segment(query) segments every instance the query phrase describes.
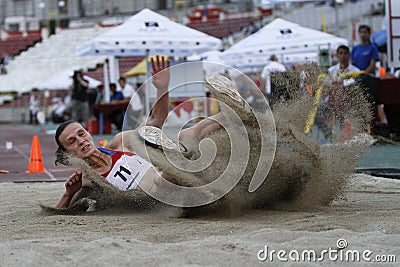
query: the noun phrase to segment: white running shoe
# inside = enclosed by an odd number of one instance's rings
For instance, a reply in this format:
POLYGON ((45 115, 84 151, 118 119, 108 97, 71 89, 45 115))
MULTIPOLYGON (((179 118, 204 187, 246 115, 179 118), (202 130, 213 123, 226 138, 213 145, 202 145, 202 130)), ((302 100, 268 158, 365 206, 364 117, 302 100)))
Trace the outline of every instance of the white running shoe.
POLYGON ((242 100, 242 99, 231 80, 224 76, 219 74, 211 74, 205 78, 206 84, 209 85, 208 87, 214 94, 215 92, 224 94, 228 96, 233 100, 241 104, 242 100))
POLYGON ((145 141, 145 143, 156 148, 173 150, 178 151, 182 153, 186 153, 187 152, 187 148, 183 145, 179 143, 179 145, 164 134, 160 128, 152 126, 144 126, 140 128, 139 127, 138 133, 140 138, 145 141))
MULTIPOLYGON (((224 103, 234 110, 236 114, 240 116, 243 121, 251 117, 252 112, 250 106, 244 101, 234 85, 231 80, 224 76, 219 74, 211 74, 205 78, 206 86, 209 90, 216 98, 224 103)), ((224 111, 225 109, 222 105, 220 110, 224 111)))

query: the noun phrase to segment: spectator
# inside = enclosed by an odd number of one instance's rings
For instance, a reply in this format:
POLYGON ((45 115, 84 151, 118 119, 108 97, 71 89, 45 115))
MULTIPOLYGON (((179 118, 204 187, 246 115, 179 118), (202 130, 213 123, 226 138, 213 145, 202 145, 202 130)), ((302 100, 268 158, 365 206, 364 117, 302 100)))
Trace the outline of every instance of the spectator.
POLYGON ((370 15, 374 16, 376 15, 380 15, 384 14, 384 10, 383 3, 379 1, 380 2, 371 3, 370 8, 370 15))
POLYGON ((0 64, 3 65, 7 65, 10 61, 10 56, 6 54, 5 54, 1 60, 1 63, 0 64))
POLYGON ((38 124, 37 114, 39 110, 39 106, 38 91, 37 89, 33 89, 31 92, 30 96, 29 105, 30 120, 29 121, 30 124, 38 124))
POLYGON ((90 116, 94 115, 93 113, 92 106, 95 104, 97 96, 97 89, 90 88, 87 92, 87 100, 89 108, 89 114, 90 116))
POLYGON ((351 54, 351 63, 353 64, 361 70, 365 71, 366 74, 370 74, 374 75, 375 69, 375 64, 379 59, 378 50, 376 46, 370 42, 371 34, 371 28, 367 25, 360 25, 358 29, 359 39, 360 37, 360 44, 353 47, 351 54))
POLYGON ((52 99, 52 105, 51 118, 53 123, 62 123, 69 119, 67 111, 67 106, 60 95, 56 94, 58 95, 52 99))
POLYGON ((365 72, 365 74, 359 76, 358 80, 361 86, 367 89, 367 97, 374 107, 374 112, 378 117, 377 119, 382 123, 387 123, 384 115, 383 106, 375 106, 375 101, 377 89, 377 84, 378 82, 376 78, 374 78, 375 74, 375 66, 377 61, 379 61, 379 56, 377 47, 370 42, 371 36, 371 28, 367 25, 359 25, 358 32, 360 40, 360 44, 354 47, 353 48, 351 54, 351 63, 352 63, 361 70, 365 72))
POLYGON ((101 84, 97 86, 96 91, 96 95, 95 104, 101 104, 103 102, 104 98, 104 88, 103 84, 101 84))
POLYGON ((255 25, 254 21, 250 21, 250 22, 247 28, 245 28, 245 36, 248 36, 258 31, 260 29, 255 25))
POLYGON ((227 39, 227 43, 228 47, 232 46, 234 43, 234 33, 231 31, 230 31, 228 36, 227 39))
MULTIPOLYGON (((340 97, 340 93, 335 92, 333 95, 325 92, 321 100, 319 109, 318 110, 316 118, 316 124, 323 133, 326 139, 331 139, 332 135, 332 130, 325 121, 326 118, 330 118, 334 117, 336 121, 334 122, 341 128, 343 128, 344 120, 344 116, 342 116, 341 111, 336 109, 341 105, 338 102, 342 101, 342 98, 340 97)), ((350 51, 349 47, 344 45, 340 45, 336 51, 339 62, 335 65, 331 66, 328 70, 330 77, 329 81, 335 83, 341 83, 346 87, 351 85, 355 83, 355 80, 348 76, 351 74, 361 71, 359 69, 350 63, 350 51)))
POLYGON ((337 49, 336 53, 339 61, 339 63, 329 68, 328 71, 330 75, 333 79, 334 81, 341 80, 346 77, 346 75, 360 71, 360 69, 350 63, 349 59, 350 59, 350 48, 344 45, 340 45, 337 49))
POLYGON ((239 41, 247 37, 247 27, 240 26, 239 35, 238 41, 239 41))
POLYGON ((271 89, 271 73, 278 72, 284 72, 286 71, 286 67, 282 64, 278 62, 278 59, 276 55, 272 55, 271 54, 269 63, 264 67, 262 72, 261 73, 261 77, 263 81, 265 88, 265 94, 270 95, 272 90, 271 89))
POLYGON ((124 98, 123 102, 130 103, 126 113, 127 121, 126 121, 128 124, 126 128, 130 129, 134 129, 138 127, 139 124, 141 124, 141 118, 143 114, 144 110, 144 106, 143 106, 141 98, 139 94, 131 85, 127 83, 125 77, 120 77, 119 82, 120 87, 122 92, 123 92, 124 98))
POLYGON ((7 74, 7 70, 6 66, 9 62, 10 61, 10 57, 6 54, 1 58, 0 59, 0 74, 7 74))
POLYGON ((122 92, 125 98, 129 98, 130 101, 130 98, 133 94, 135 91, 135 89, 131 85, 126 82, 126 78, 124 77, 120 77, 118 81, 118 84, 119 88, 117 90, 122 92))
POLYGON ((89 107, 87 97, 87 93, 89 82, 83 78, 83 74, 81 70, 79 71, 75 71, 73 75, 72 93, 71 100, 71 119, 80 122, 86 121, 89 117, 89 107))
MULTIPOLYGON (((112 112, 109 116, 110 121, 114 124, 119 131, 123 130, 122 129, 124 113, 124 110, 117 110, 112 112)), ((120 103, 124 100, 124 96, 122 92, 121 91, 117 91, 117 85, 114 83, 110 83, 110 89, 111 93, 110 98, 110 102, 115 104, 120 103)))
POLYGON ((115 83, 110 83, 110 92, 111 90, 110 101, 112 103, 119 103, 124 99, 124 95, 123 92, 119 91, 117 91, 117 87, 115 83))
MULTIPOLYGON (((94 105, 98 105, 103 103, 104 102, 104 86, 105 85, 101 84, 96 87, 96 95, 94 103, 94 105)), ((91 113, 92 113, 94 117, 98 118, 99 116, 99 111, 94 109, 92 105, 91 108, 91 113)))

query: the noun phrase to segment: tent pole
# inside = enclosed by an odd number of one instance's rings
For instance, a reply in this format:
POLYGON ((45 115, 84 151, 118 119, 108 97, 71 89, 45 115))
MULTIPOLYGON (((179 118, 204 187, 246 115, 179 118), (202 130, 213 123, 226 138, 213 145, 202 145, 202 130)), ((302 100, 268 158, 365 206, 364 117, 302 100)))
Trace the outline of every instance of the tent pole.
MULTIPOLYGON (((151 115, 149 113, 150 97, 151 83, 148 84, 145 84, 145 108, 146 116, 147 116, 151 115)), ((146 80, 145 78, 146 83, 151 76, 151 69, 149 59, 149 51, 146 51, 146 58, 145 56, 146 64, 146 80)))
POLYGON ((103 70, 104 84, 104 91, 103 100, 105 103, 109 103, 110 101, 110 91, 109 82, 108 65, 108 59, 106 59, 103 66, 103 70))
POLYGON ((115 56, 110 56, 108 57, 109 61, 110 77, 110 82, 112 83, 116 83, 116 74, 117 76, 116 70, 117 72, 116 66, 116 62, 117 64, 115 56))
POLYGON ((115 81, 117 84, 120 76, 119 60, 119 58, 118 57, 114 57, 114 62, 115 74, 114 79, 115 77, 115 81))

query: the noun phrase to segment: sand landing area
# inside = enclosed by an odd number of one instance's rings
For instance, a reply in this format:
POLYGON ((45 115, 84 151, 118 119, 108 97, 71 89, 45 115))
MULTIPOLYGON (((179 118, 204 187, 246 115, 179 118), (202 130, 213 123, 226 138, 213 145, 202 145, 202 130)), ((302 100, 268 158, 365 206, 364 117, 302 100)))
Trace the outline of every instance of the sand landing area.
POLYGON ((54 206, 64 190, 64 181, 71 171, 64 167, 53 167, 55 146, 53 136, 42 133, 41 129, 1 125, 0 169, 8 169, 9 173, 0 175, 0 266, 201 266, 263 266, 270 264, 285 266, 292 263, 301 263, 300 266, 341 265, 359 262, 362 266, 369 265, 397 266, 400 259, 400 180, 375 177, 359 174, 352 176, 343 196, 330 205, 312 210, 297 211, 283 210, 249 210, 234 214, 211 214, 181 219, 179 209, 165 206, 150 210, 136 210, 132 208, 114 208, 76 215, 55 215, 44 212, 39 205, 43 203, 54 206), (33 134, 39 135, 44 164, 47 173, 26 174, 33 134), (13 141, 13 150, 6 150, 3 146, 8 141, 13 141))
POLYGON ((63 189, 63 182, 13 183, 0 183, 0 266, 7 266, 157 266, 262 266, 271 263, 282 265, 297 262, 304 263, 300 266, 317 266, 323 263, 328 265, 349 263, 353 266, 356 261, 373 266, 379 261, 386 261, 385 265, 396 266, 400 260, 400 180, 373 177, 363 174, 357 174, 352 179, 343 197, 326 207, 310 211, 251 210, 241 214, 225 215, 204 215, 193 218, 180 218, 178 209, 171 207, 148 211, 139 211, 123 209, 111 209, 77 215, 52 215, 44 213, 39 206, 40 203, 55 204, 63 189), (278 251, 282 251, 278 258, 278 251))

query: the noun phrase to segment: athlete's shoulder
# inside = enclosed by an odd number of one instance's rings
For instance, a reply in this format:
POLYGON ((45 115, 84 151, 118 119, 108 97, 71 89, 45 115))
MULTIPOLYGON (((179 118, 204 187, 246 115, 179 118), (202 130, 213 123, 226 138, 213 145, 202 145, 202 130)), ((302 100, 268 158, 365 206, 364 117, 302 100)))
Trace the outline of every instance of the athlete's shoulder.
POLYGON ((106 149, 117 150, 121 150, 122 146, 122 133, 119 133, 115 135, 105 147, 106 149))
POLYGON ((106 148, 110 148, 109 149, 122 151, 126 149, 126 142, 123 141, 125 140, 129 140, 130 136, 133 135, 137 135, 137 129, 133 130, 125 131, 119 133, 115 135, 107 145, 106 148))

